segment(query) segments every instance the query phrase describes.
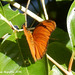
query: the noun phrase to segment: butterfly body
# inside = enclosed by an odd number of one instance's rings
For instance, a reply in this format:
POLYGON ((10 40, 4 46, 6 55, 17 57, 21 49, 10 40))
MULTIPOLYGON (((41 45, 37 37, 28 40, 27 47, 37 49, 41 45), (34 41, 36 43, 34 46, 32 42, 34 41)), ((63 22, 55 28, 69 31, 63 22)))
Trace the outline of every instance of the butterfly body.
POLYGON ((23 26, 24 32, 28 42, 32 56, 33 56, 34 60, 35 61, 43 57, 44 54, 46 53, 48 41, 50 36, 52 32, 56 27, 56 23, 54 21, 50 20, 46 20, 44 21, 39 23, 35 28, 33 32, 34 33, 29 33, 29 34, 27 33, 31 31, 27 31, 25 27, 26 26, 23 26))

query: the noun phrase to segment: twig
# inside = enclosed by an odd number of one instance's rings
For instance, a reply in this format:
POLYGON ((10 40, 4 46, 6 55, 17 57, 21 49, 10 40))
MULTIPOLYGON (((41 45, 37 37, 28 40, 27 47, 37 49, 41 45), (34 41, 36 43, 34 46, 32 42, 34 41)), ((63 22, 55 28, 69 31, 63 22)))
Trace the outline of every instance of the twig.
POLYGON ((30 0, 28 0, 25 11, 25 14, 27 12, 30 2, 30 0))
POLYGON ((43 8, 46 20, 48 20, 48 16, 47 11, 45 6, 45 2, 46 1, 42 0, 41 1, 43 8))
POLYGON ((23 31, 23 29, 19 29, 19 30, 16 28, 14 26, 11 22, 12 21, 8 21, 1 13, 0 15, 0 19, 5 21, 12 29, 18 32, 21 31, 23 31))
POLYGON ((34 27, 32 28, 27 28, 27 30, 30 30, 28 31, 33 30, 36 28, 34 27))
POLYGON ((3 40, 7 35, 8 37, 8 33, 6 34, 3 36, 2 37, 3 40))
MULTIPOLYGON (((12 21, 8 21, 4 16, 0 14, 0 19, 5 21, 12 29, 17 31, 20 32, 18 31, 23 31, 23 29, 21 29, 17 30, 11 22, 12 21)), ((31 30, 36 29, 34 27, 32 28, 28 28, 28 30, 31 30)))
POLYGON ((61 70, 67 75, 74 75, 70 72, 69 72, 66 70, 59 64, 52 58, 47 54, 46 54, 48 59, 52 62, 61 70))
POLYGON ((26 17, 28 6, 29 8, 30 0, 28 0, 26 7, 25 14, 24 12, 25 16, 25 27, 27 27, 27 15, 26 17))
POLYGON ((74 52, 73 52, 71 57, 70 60, 69 64, 68 71, 71 72, 73 61, 74 56, 74 52))
POLYGON ((4 16, 0 14, 0 19, 5 21, 11 28, 17 31, 18 31, 13 25, 10 20, 10 23, 4 16))
MULTIPOLYGON (((28 28, 26 29, 30 31, 35 29, 35 27, 31 28, 28 28)), ((23 31, 23 29, 19 29, 18 32, 21 31, 23 31)))
MULTIPOLYGON (((44 20, 29 10, 27 10, 27 14, 39 22, 42 22, 44 20)), ((24 12, 25 12, 26 8, 22 6, 16 2, 9 2, 10 4, 24 12)))

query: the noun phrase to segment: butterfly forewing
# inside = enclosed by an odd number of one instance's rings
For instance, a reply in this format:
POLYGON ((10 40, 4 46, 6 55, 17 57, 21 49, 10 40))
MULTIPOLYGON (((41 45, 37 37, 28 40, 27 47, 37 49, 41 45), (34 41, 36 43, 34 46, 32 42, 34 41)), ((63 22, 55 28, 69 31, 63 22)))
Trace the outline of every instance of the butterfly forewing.
POLYGON ((46 20, 42 22, 37 25, 33 32, 34 46, 35 47, 36 45, 37 49, 36 47, 35 50, 35 55, 37 56, 36 58, 38 59, 40 59, 41 58, 42 58, 45 53, 47 49, 45 48, 47 48, 47 44, 50 36, 52 32, 55 28, 56 27, 56 23, 54 21, 50 20, 46 20), (37 54, 36 51, 37 53, 37 51, 38 50, 40 57, 38 58, 39 57, 36 55, 37 54))

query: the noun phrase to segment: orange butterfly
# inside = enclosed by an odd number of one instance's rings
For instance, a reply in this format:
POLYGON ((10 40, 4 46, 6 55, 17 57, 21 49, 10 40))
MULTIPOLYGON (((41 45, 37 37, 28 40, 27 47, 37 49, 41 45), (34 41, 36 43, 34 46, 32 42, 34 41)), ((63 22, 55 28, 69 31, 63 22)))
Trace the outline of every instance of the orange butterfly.
POLYGON ((46 50, 47 46, 47 44, 50 36, 53 30, 55 30, 56 26, 56 23, 54 21, 50 20, 46 20, 44 21, 39 23, 35 28, 33 32, 34 33, 32 33, 26 29, 24 25, 23 24, 24 33, 26 37, 27 41, 28 42, 31 53, 34 59, 34 61, 35 61, 43 57, 43 56, 46 52, 47 48, 46 50))

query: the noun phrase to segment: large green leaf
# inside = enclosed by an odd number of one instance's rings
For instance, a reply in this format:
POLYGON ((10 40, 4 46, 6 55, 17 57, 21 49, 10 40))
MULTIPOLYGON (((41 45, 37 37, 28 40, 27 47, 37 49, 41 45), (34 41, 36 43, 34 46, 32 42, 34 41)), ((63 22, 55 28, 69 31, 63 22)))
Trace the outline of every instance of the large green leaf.
MULTIPOLYGON (((12 10, 9 4, 6 5, 2 7, 2 4, 0 7, 0 14, 4 16, 7 20, 12 22, 12 24, 18 26, 20 29, 22 27, 22 23, 23 24, 25 20, 24 19, 24 15, 20 14, 18 10, 14 11, 12 10)), ((0 38, 7 33, 11 34, 12 32, 12 30, 10 26, 4 21, 0 18, 0 38)))
POLYGON ((19 33, 15 32, 13 34, 9 36, 6 40, 1 43, 0 50, 0 72, 3 72, 1 73, 0 74, 1 75, 5 74, 3 75, 9 75, 10 74, 11 75, 15 74, 13 75, 18 75, 16 74, 21 75, 41 75, 39 74, 44 75, 48 75, 48 71, 47 67, 48 69, 47 64, 47 60, 45 56, 43 57, 44 58, 34 63, 33 60, 33 59, 30 52, 28 45, 23 32, 17 32, 19 33), (7 74, 7 72, 11 72, 9 73, 7 74))
POLYGON ((67 28, 69 35, 71 43, 72 49, 74 52, 75 50, 75 0, 74 0, 69 10, 67 18, 67 28))
MULTIPOLYGON (((71 55, 71 52, 67 49, 69 48, 65 48, 67 47, 62 43, 58 42, 52 42, 52 43, 48 45, 48 47, 47 51, 48 55, 49 55, 56 61, 66 69, 68 68, 69 59, 71 55)), ((54 64, 50 61, 49 60, 50 71, 51 69, 50 74, 52 75, 56 75, 54 74, 59 75, 63 75, 61 74, 65 75, 64 74, 60 69, 58 71, 58 69, 53 67, 53 66, 54 64), (58 73, 55 72, 57 71, 58 73), (55 68, 53 69, 51 68, 55 68), (57 70, 55 71, 53 70, 57 70)), ((75 64, 74 63, 74 65, 75 65, 75 64)), ((73 68, 73 70, 74 70, 74 69, 73 68)))
POLYGON ((64 44, 68 44, 66 43, 70 40, 69 39, 68 33, 59 28, 56 28, 55 30, 51 35, 49 42, 51 43, 52 42, 56 42, 54 41, 59 42, 64 44))
POLYGON ((71 51, 72 51, 71 41, 69 39, 68 33, 59 28, 56 28, 54 32, 52 33, 50 38, 49 43, 56 42, 62 43, 64 45, 71 51))

